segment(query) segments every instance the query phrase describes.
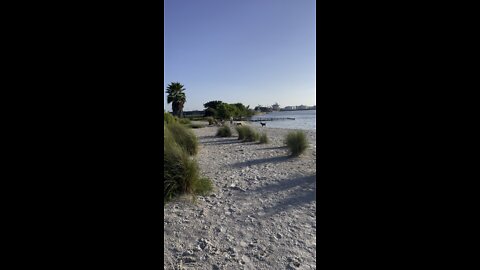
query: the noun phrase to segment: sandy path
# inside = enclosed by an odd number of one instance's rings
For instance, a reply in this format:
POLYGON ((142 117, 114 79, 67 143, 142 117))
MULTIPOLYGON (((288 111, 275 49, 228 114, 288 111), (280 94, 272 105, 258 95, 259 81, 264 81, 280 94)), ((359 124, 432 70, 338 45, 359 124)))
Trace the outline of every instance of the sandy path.
POLYGON ((199 139, 201 147, 197 158, 203 175, 207 176, 214 182, 215 190, 213 195, 205 197, 198 197, 195 203, 183 199, 172 202, 164 210, 164 269, 315 269, 316 257, 316 201, 315 197, 316 181, 316 131, 306 131, 311 146, 300 158, 287 158, 287 149, 282 147, 284 136, 290 130, 266 128, 256 128, 266 132, 271 142, 266 145, 251 143, 242 143, 235 138, 214 138, 216 128, 194 129, 199 139))

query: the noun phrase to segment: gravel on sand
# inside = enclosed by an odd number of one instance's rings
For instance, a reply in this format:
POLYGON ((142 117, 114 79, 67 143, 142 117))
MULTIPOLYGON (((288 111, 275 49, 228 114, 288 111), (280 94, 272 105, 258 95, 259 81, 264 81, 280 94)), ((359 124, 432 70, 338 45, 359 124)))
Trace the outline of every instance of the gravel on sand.
POLYGON ((192 202, 191 198, 180 198, 169 203, 164 209, 164 269, 316 269, 316 131, 305 131, 310 144, 306 152, 297 158, 290 158, 283 142, 286 135, 291 129, 254 128, 262 133, 265 132, 270 139, 270 144, 244 143, 235 137, 219 138, 214 136, 218 128, 212 127, 193 129, 200 142, 200 149, 196 158, 200 166, 201 174, 211 179, 215 189, 211 195, 198 197, 192 202))

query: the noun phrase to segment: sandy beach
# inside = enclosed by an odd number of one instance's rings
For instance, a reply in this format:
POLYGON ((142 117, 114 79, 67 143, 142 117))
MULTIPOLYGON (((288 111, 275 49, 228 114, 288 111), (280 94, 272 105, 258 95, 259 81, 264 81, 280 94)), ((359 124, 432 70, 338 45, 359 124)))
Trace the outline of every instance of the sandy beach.
POLYGON ((306 152, 297 158, 290 158, 283 142, 288 129, 254 128, 261 132, 266 132, 270 140, 270 144, 243 143, 237 139, 235 130, 233 138, 215 138, 216 127, 193 129, 199 140, 200 149, 196 158, 200 166, 201 173, 212 180, 215 189, 212 195, 204 197, 198 197, 194 203, 188 198, 182 198, 169 203, 164 209, 164 269, 316 269, 316 135, 315 130, 305 131, 310 144, 306 152))

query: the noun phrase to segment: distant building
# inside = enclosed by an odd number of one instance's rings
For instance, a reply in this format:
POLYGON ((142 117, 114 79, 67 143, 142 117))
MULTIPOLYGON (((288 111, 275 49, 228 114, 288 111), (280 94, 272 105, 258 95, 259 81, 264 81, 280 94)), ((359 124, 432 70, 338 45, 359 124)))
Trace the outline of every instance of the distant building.
POLYGON ((287 106, 283 109, 286 110, 296 110, 296 106, 287 106))
POLYGON ((278 103, 274 103, 276 104, 272 105, 272 110, 275 111, 279 111, 280 109, 280 107, 278 103))
POLYGON ((304 105, 299 105, 301 106, 297 106, 296 109, 299 110, 307 110, 308 108, 308 107, 304 105))

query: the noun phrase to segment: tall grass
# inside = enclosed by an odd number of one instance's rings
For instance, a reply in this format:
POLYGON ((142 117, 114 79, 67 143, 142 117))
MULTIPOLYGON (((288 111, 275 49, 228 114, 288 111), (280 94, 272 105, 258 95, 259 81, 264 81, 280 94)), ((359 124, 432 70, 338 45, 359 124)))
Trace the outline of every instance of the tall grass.
POLYGON ((260 136, 259 141, 259 143, 262 144, 268 144, 269 142, 269 140, 266 133, 264 133, 260 136))
POLYGON ((251 142, 259 140, 260 137, 258 133, 253 129, 249 126, 238 126, 237 125, 236 130, 238 134, 238 138, 239 140, 243 140, 245 142, 251 142))
POLYGON ((198 150, 198 142, 197 138, 193 132, 193 131, 182 125, 178 123, 174 122, 173 123, 167 124, 167 128, 170 133, 174 135, 175 136, 172 136, 176 143, 185 150, 188 154, 193 155, 197 154, 198 150))
POLYGON ((167 140, 164 144, 164 202, 168 202, 172 198, 181 194, 199 194, 204 195, 211 191, 213 188, 211 181, 207 178, 200 177, 198 163, 173 140, 167 140))
POLYGON ((209 125, 215 124, 214 123, 214 118, 212 117, 206 117, 205 119, 208 121, 209 125))
POLYGON ((191 159, 189 154, 185 151, 172 139, 164 140, 164 201, 168 201, 175 196, 182 193, 188 193, 192 192, 192 184, 199 176, 198 174, 199 170, 195 160, 191 159))
POLYGON ((232 132, 229 126, 223 126, 219 128, 218 129, 216 135, 218 137, 230 137, 232 136, 232 132))
POLYGON ((184 141, 178 139, 185 130, 190 131, 181 125, 176 123, 164 125, 164 132, 165 130, 164 141, 164 204, 174 197, 181 194, 199 194, 204 195, 211 191, 213 188, 212 182, 207 178, 201 177, 198 164, 185 147, 180 146, 184 141))
POLYGON ((181 124, 187 125, 191 124, 191 121, 189 119, 185 118, 178 118, 177 122, 179 122, 181 124))
POLYGON ((238 134, 238 139, 240 140, 244 140, 246 132, 246 126, 236 126, 236 130, 238 134))
POLYGON ((285 140, 285 143, 289 149, 291 154, 291 156, 298 156, 304 152, 307 149, 308 143, 305 133, 301 131, 294 131, 288 133, 285 140))
POLYGON ((243 141, 246 142, 253 142, 259 140, 259 135, 255 130, 248 126, 246 126, 245 132, 245 136, 243 141))
POLYGON ((170 124, 171 123, 176 122, 177 118, 171 114, 167 112, 164 112, 164 123, 170 124))

